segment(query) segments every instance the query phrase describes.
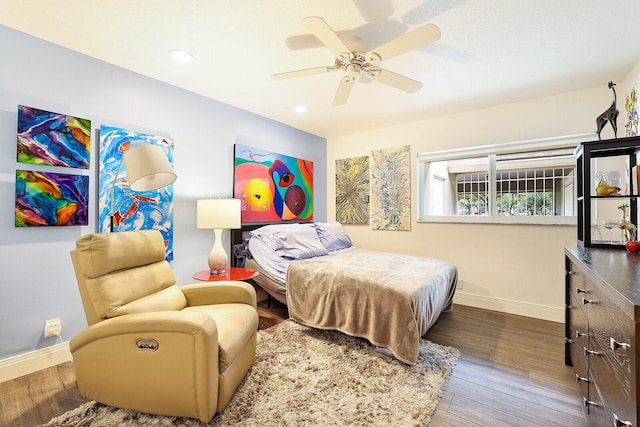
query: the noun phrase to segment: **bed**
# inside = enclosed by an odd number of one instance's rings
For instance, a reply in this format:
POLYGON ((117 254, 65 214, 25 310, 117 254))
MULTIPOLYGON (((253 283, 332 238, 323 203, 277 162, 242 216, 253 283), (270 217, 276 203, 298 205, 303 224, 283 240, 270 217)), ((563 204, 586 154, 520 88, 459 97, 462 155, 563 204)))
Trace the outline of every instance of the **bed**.
POLYGON ((314 328, 337 330, 352 336, 366 338, 374 345, 389 350, 399 361, 414 365, 418 356, 419 340, 435 322, 441 313, 451 307, 457 280, 457 267, 441 261, 414 256, 366 250, 354 246, 341 224, 337 223, 271 224, 248 232, 246 244, 237 246, 233 253, 245 258, 245 267, 258 270, 260 274, 254 279, 269 295, 287 305, 290 318, 297 322, 314 328), (237 251, 240 247, 245 248, 244 254, 237 251))

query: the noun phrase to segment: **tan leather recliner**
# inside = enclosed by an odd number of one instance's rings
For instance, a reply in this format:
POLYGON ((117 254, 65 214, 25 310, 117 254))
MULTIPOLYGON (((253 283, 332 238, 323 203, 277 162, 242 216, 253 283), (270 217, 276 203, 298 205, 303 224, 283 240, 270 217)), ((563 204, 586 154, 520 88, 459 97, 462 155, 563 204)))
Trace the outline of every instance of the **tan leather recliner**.
POLYGON ((179 287, 169 263, 165 259, 165 247, 162 235, 156 230, 93 234, 80 237, 71 255, 89 327, 70 340, 79 390, 87 398, 112 406, 157 414, 198 418, 205 423, 224 409, 254 360, 258 322, 255 290, 247 283, 236 281, 207 282, 179 287))

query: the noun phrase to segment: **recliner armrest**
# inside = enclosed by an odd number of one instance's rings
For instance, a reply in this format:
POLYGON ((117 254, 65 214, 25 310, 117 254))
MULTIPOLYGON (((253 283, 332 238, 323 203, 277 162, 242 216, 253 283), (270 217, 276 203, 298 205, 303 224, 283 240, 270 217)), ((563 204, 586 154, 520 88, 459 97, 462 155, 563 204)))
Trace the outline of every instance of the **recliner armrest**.
POLYGON ((195 306, 215 304, 234 303, 242 303, 251 305, 257 310, 257 301, 255 289, 250 284, 240 281, 220 281, 216 282, 198 283, 195 284, 180 286, 187 299, 187 306, 195 306))
POLYGON ((208 340, 217 344, 218 338, 217 325, 211 317, 203 313, 176 311, 153 312, 130 314, 111 318, 90 326, 76 335, 69 343, 72 353, 84 346, 98 340, 130 334, 136 334, 143 338, 153 338, 154 333, 165 333, 169 332, 195 335, 200 334, 206 335, 208 340))

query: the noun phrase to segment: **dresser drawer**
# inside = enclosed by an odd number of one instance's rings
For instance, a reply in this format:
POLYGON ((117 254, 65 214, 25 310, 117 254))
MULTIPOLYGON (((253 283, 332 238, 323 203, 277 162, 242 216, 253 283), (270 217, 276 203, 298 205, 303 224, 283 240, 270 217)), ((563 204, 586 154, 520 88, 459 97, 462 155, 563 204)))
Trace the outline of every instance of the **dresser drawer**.
POLYGON ((605 427, 614 425, 608 414, 606 409, 594 387, 593 384, 590 384, 590 393, 593 397, 590 399, 584 399, 584 407, 585 411, 588 415, 589 424, 598 427, 605 427))
POLYGON ((571 263, 569 264, 567 273, 568 275, 568 286, 570 294, 576 296, 587 293, 587 280, 582 272, 578 269, 576 269, 574 265, 571 263))
POLYGON ((599 287, 591 285, 587 296, 581 297, 587 300, 583 307, 588 320, 589 332, 588 348, 584 354, 588 354, 588 368, 592 379, 600 393, 604 398, 604 403, 611 417, 615 414, 622 420, 636 420, 633 392, 633 382, 631 365, 632 353, 635 349, 631 347, 631 338, 633 334, 633 323, 610 302, 599 287))
POLYGON ((584 352, 584 348, 588 346, 588 331, 587 320, 583 311, 575 296, 571 296, 567 307, 569 319, 569 323, 568 334, 570 358, 576 375, 576 379, 579 383, 581 392, 584 398, 589 398, 589 385, 590 381, 587 363, 587 357, 584 352))
MULTIPOLYGON (((635 405, 630 396, 631 382, 630 376, 621 376, 619 371, 615 367, 615 359, 612 358, 613 351, 602 348, 598 341, 591 341, 589 349, 593 353, 588 356, 589 371, 592 379, 591 385, 595 387, 599 395, 603 397, 602 401, 608 413, 609 417, 613 420, 614 414, 622 421, 628 421, 635 425, 636 416, 635 411, 635 405)), ((589 395, 589 399, 597 402, 600 399, 592 394, 589 395)))

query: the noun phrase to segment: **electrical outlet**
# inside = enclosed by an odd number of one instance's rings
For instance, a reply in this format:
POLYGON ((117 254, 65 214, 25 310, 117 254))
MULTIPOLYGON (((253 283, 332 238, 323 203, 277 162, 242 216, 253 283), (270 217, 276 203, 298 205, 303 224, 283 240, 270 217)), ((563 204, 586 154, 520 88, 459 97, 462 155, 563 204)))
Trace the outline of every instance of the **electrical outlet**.
POLYGON ((463 281, 462 279, 458 279, 456 286, 457 290, 463 290, 463 281))
POLYGON ((55 319, 50 319, 45 321, 44 336, 46 338, 56 336, 60 336, 62 329, 60 317, 55 319))

